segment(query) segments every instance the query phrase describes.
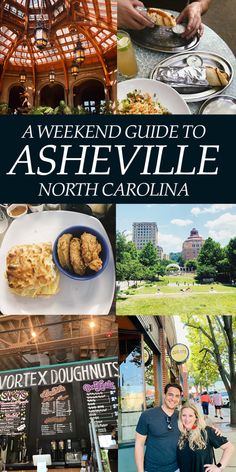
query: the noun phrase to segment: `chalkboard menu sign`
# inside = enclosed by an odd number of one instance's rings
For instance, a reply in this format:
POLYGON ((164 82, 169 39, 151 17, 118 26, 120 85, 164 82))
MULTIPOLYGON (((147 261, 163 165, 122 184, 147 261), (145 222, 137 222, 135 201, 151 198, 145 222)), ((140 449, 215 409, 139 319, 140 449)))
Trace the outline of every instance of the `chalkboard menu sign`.
POLYGON ((72 413, 73 405, 73 399, 71 385, 67 384, 59 385, 39 389, 40 407, 40 434, 42 437, 47 436, 60 436, 64 435, 67 436, 73 434, 74 428, 73 411, 72 413))
POLYGON ((6 390, 0 392, 0 435, 19 435, 27 431, 29 417, 30 394, 29 390, 6 390))
POLYGON ((117 391, 116 379, 112 378, 110 379, 88 382, 84 382, 82 386, 82 390, 85 404, 87 410, 89 422, 93 418, 97 427, 98 433, 107 433, 107 427, 112 424, 113 426, 116 425, 118 416, 117 391))

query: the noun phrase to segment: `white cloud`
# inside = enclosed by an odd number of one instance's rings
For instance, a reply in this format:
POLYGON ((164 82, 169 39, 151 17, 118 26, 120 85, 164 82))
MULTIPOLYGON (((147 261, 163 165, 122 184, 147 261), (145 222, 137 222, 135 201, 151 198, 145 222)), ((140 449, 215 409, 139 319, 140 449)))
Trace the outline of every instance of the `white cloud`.
POLYGON ((236 204, 214 204, 210 206, 202 208, 198 207, 194 207, 191 209, 191 213, 195 216, 197 216, 200 214, 208 213, 213 214, 218 213, 222 211, 228 210, 233 208, 236 207, 236 204))
POLYGON ((193 221, 189 219, 174 219, 170 221, 172 222, 171 223, 178 226, 184 227, 189 225, 193 223, 193 221))
POLYGON ((159 235, 158 239, 158 243, 162 248, 163 246, 164 253, 170 254, 168 253, 172 252, 178 252, 182 250, 182 239, 175 235, 169 234, 165 234, 160 232, 159 235))
POLYGON ((123 233, 126 239, 126 241, 132 241, 132 231, 125 230, 123 233))
POLYGON ((225 243, 227 243, 231 237, 236 237, 236 215, 231 213, 225 213, 219 217, 214 220, 209 220, 205 225, 206 229, 207 227, 209 231, 209 236, 216 240, 225 243))

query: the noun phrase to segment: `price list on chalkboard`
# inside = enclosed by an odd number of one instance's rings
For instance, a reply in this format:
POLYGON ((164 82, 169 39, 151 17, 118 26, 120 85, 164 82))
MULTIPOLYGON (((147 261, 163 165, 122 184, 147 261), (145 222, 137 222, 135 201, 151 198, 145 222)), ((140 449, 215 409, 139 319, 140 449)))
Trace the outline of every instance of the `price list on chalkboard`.
POLYGON ((93 417, 99 433, 106 433, 108 425, 116 425, 118 414, 117 394, 117 390, 116 381, 113 379, 109 379, 107 380, 101 380, 83 383, 82 388, 85 403, 88 414, 88 418, 89 422, 93 417))
POLYGON ((29 413, 30 393, 28 390, 11 390, 7 391, 0 391, 0 435, 12 435, 10 436, 21 434, 27 431, 27 426, 29 417, 29 413))
POLYGON ((49 388, 40 389, 40 432, 41 436, 54 436, 67 435, 73 433, 72 404, 72 392, 69 384, 59 385, 49 388))

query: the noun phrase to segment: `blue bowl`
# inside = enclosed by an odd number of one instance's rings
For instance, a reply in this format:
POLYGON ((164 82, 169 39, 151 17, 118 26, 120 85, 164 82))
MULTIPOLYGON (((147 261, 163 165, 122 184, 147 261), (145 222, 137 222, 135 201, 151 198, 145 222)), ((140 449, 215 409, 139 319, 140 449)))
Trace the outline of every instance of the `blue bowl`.
POLYGON ((103 272, 106 267, 108 263, 109 257, 109 248, 107 243, 103 236, 98 232, 96 230, 89 227, 81 226, 73 226, 68 228, 67 228, 59 234, 54 243, 53 248, 53 259, 60 272, 69 277, 75 280, 82 281, 87 281, 99 276, 103 272), (80 275, 63 268, 60 263, 57 252, 57 246, 59 238, 65 234, 69 233, 73 235, 73 237, 80 237, 84 232, 89 233, 95 236, 102 247, 102 251, 99 255, 103 263, 102 268, 97 272, 88 269, 84 275, 80 275))

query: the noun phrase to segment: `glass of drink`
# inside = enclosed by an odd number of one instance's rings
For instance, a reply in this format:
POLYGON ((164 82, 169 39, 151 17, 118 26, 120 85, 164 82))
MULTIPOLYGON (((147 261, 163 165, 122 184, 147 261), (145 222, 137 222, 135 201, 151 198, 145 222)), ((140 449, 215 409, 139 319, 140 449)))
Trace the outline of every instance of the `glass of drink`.
POLYGON ((6 230, 8 226, 8 221, 6 215, 2 209, 0 207, 0 234, 4 233, 6 230))
POLYGON ((134 50, 133 47, 130 36, 127 32, 122 30, 118 30, 117 35, 117 60, 118 70, 124 77, 131 78, 136 76, 138 72, 138 68, 134 50))

